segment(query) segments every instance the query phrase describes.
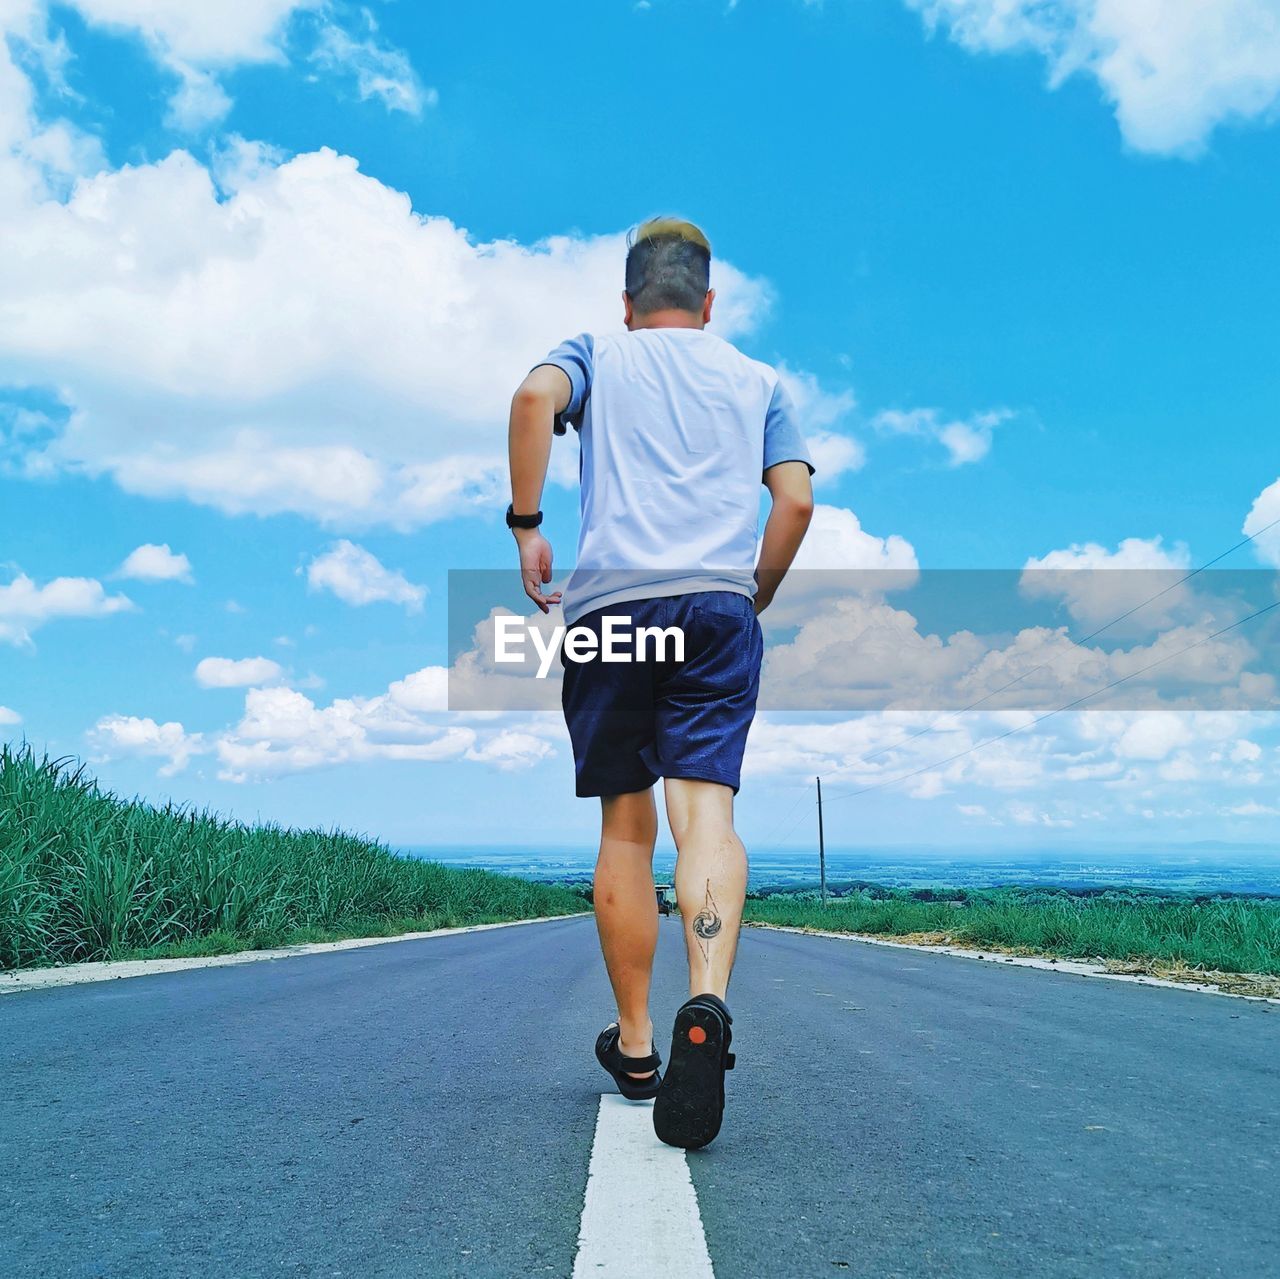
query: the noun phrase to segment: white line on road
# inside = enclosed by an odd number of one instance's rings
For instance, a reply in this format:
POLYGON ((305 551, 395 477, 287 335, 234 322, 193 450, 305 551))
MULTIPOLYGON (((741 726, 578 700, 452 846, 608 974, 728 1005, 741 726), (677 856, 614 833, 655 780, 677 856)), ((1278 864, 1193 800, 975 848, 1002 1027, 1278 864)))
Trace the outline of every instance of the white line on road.
POLYGON ((695 1192, 683 1151, 662 1144, 653 1133, 652 1103, 630 1102, 616 1094, 602 1094, 592 1152, 572 1279, 714 1279, 695 1192))

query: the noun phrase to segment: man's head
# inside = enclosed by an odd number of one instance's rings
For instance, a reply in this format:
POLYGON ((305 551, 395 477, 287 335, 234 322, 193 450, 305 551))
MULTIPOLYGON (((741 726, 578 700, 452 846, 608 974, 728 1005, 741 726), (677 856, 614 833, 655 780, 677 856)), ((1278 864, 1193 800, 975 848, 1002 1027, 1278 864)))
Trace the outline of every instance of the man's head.
POLYGON ((624 291, 625 322, 628 329, 652 327, 704 327, 710 318, 714 292, 709 286, 710 246, 705 234, 694 224, 672 217, 660 217, 647 220, 629 238, 624 291))

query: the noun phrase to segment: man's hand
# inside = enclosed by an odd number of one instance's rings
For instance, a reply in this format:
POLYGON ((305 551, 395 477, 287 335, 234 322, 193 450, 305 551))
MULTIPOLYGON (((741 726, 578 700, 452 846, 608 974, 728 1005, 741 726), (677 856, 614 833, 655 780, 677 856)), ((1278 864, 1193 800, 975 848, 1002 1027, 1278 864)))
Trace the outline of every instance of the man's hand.
POLYGON ((543 593, 541 587, 552 580, 552 549, 548 540, 536 529, 529 530, 513 529, 518 544, 522 583, 529 598, 535 602, 544 614, 549 613, 549 607, 560 602, 562 592, 555 592, 549 595, 543 593))

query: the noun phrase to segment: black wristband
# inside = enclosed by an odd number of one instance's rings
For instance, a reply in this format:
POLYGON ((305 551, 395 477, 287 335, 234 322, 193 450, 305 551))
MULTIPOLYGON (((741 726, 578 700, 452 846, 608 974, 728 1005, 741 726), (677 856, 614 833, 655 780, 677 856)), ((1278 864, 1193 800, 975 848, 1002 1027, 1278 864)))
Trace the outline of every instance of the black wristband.
POLYGON ((536 529, 543 521, 543 513, 539 511, 530 515, 516 515, 512 504, 509 505, 506 511, 506 522, 509 529, 536 529))

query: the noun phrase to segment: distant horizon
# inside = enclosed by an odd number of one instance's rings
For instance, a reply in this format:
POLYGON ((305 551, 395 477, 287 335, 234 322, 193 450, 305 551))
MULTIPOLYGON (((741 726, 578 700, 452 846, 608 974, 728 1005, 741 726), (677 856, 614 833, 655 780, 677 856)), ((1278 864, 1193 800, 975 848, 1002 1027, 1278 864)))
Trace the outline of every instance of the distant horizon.
MULTIPOLYGON (((1236 853, 1270 859, 1280 865, 1280 847, 1269 844, 1246 844, 1212 840, 1201 840, 1175 844, 1161 842, 1117 848, 1112 845, 1079 845, 1072 849, 1002 848, 979 844, 939 846, 917 844, 827 845, 826 857, 874 859, 884 855, 914 855, 930 860, 1001 861, 1032 858, 1044 861, 1071 861, 1081 857, 1110 857, 1123 861, 1144 861, 1157 857, 1174 858, 1215 853, 1224 854, 1236 853)), ((562 843, 472 842, 447 841, 438 843, 390 844, 394 848, 405 851, 481 851, 528 855, 541 850, 549 854, 566 853, 591 854, 592 846, 588 843, 562 843)), ((811 848, 799 845, 754 845, 756 855, 765 853, 775 858, 793 855, 798 859, 817 861, 818 852, 816 844, 811 848)), ((673 854, 673 849, 660 844, 659 853, 673 854)))
MULTIPOLYGON (((920 848, 855 849, 829 848, 826 853, 826 879, 833 888, 859 880, 892 888, 982 889, 1009 886, 1076 891, 1122 889, 1204 895, 1223 894, 1280 897, 1280 856, 1271 848, 1184 847, 1174 850, 1118 853, 1105 849, 1083 849, 1073 854, 1014 851, 995 853, 974 849, 931 854, 920 848)), ((543 881, 585 883, 593 878, 595 855, 593 846, 418 846, 399 850, 407 855, 543 881)), ((818 851, 756 849, 749 856, 749 887, 766 891, 812 889, 820 883, 818 851)), ((655 877, 663 881, 674 875, 674 848, 660 848, 654 860, 655 877)))

